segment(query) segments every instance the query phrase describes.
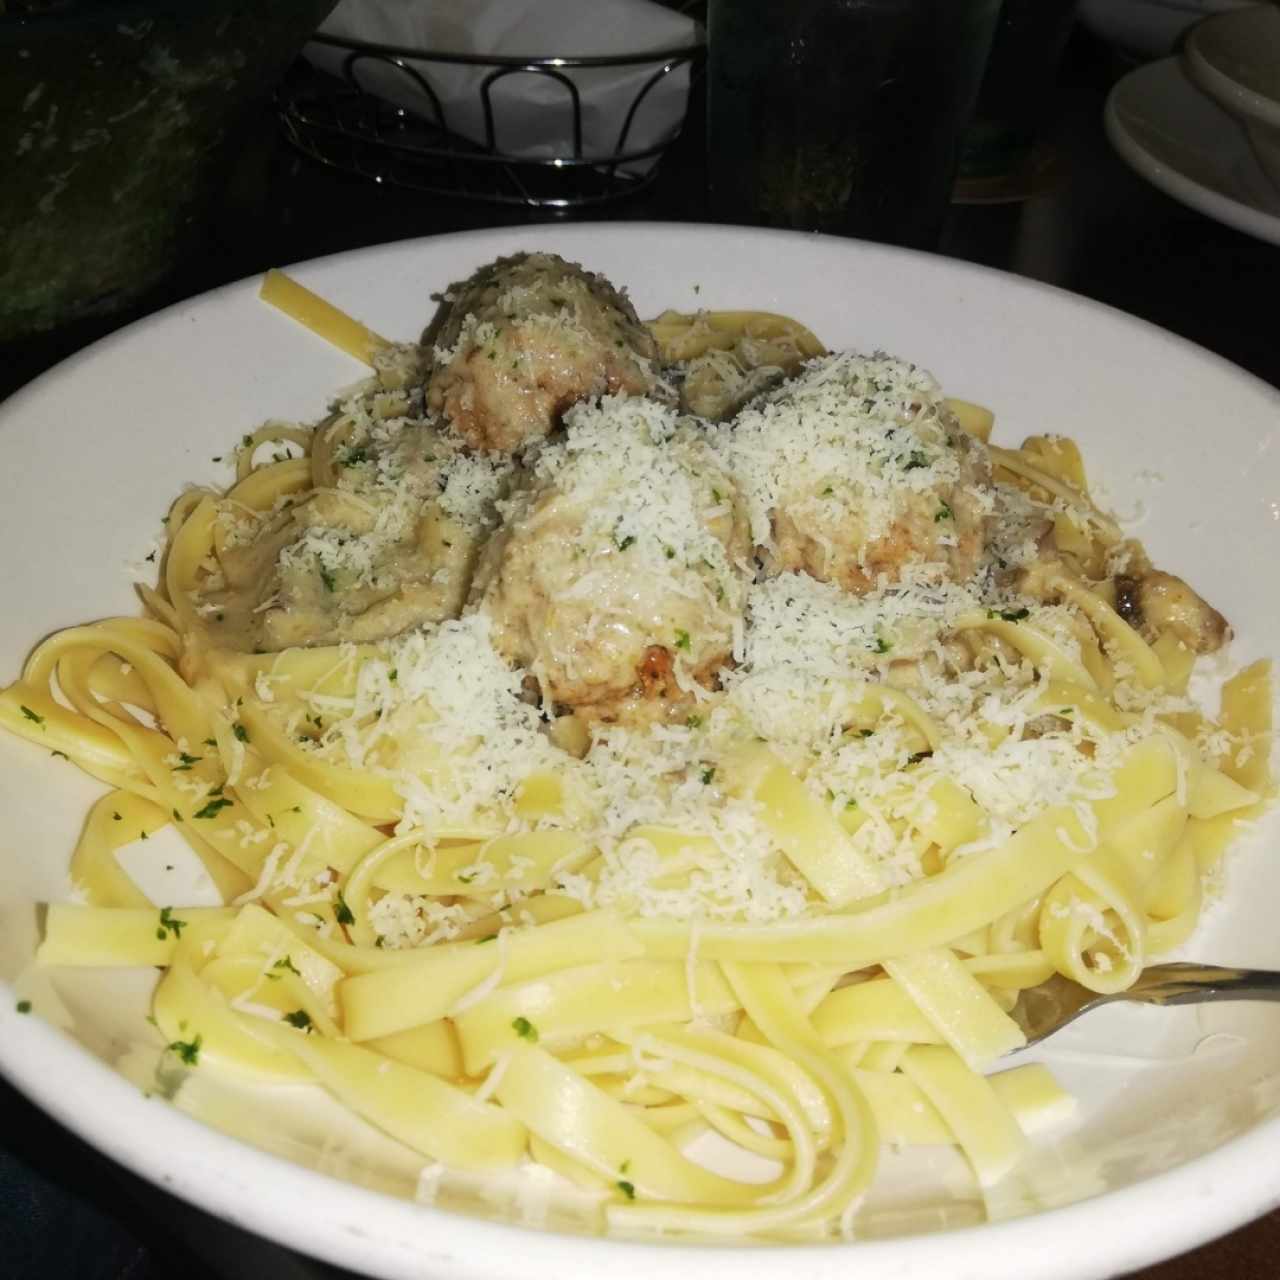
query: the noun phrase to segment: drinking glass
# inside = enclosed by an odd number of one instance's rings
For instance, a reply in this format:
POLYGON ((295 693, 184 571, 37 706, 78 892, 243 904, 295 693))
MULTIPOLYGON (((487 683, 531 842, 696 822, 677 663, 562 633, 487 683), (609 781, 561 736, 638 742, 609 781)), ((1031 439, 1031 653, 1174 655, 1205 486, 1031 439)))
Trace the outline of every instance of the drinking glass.
POLYGON ((710 0, 708 69, 709 171, 712 215, 720 220, 830 232, 919 247, 932 247, 940 234, 956 169, 960 136, 976 100, 1001 0, 710 0))
POLYGON ((1039 135, 1053 101, 1059 64, 1074 22, 1077 0, 1004 0, 976 105, 961 142, 958 197, 970 200, 1019 198, 1034 193, 1037 181, 1035 151, 1039 135))

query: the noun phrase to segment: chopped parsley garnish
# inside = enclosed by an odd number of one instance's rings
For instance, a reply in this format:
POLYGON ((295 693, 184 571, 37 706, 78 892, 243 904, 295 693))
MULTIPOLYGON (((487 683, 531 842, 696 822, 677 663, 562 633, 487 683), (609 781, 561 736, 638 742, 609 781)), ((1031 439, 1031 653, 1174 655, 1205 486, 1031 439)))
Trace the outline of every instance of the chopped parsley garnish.
POLYGON ((319 575, 326 590, 332 593, 335 589, 336 581, 334 574, 321 563, 318 567, 319 575))
POLYGON ((243 724, 236 722, 232 727, 232 731, 235 738, 242 743, 249 743, 250 739, 249 735, 243 724))
POLYGON ((207 738, 203 741, 203 745, 216 748, 217 742, 215 738, 207 738))
POLYGON ((200 1050, 202 1045, 202 1038, 201 1034, 196 1034, 191 1041, 175 1041, 168 1044, 167 1049, 178 1056, 185 1066, 194 1066, 198 1064, 200 1050))
POLYGON ((189 771, 195 763, 200 763, 203 757, 189 755, 187 752, 181 752, 179 756, 179 765, 173 767, 173 771, 189 771))
POLYGON ((283 1015, 283 1021, 296 1028, 309 1033, 313 1027, 311 1016, 303 1009, 298 1009, 283 1015))
POLYGON ((456 877, 461 883, 469 885, 476 879, 479 871, 470 871, 468 872, 458 872, 456 877))
POLYGON ((58 757, 67 760, 71 759, 66 753, 60 750, 55 749, 50 752, 53 757, 58 757))
POLYGON ((676 551, 673 547, 667 546, 664 548, 665 558, 669 560, 674 559, 676 555, 676 551))
POLYGON ((913 450, 904 466, 904 470, 908 471, 929 466, 929 461, 927 455, 923 452, 918 450, 913 450))
POLYGON ((498 937, 498 933, 494 933, 476 939, 475 945, 480 945, 495 941, 498 937))
POLYGON ((21 1014, 27 1014, 31 1012, 32 1006, 31 1001, 27 1000, 19 1000, 16 1005, 16 1011, 21 1014))
POLYGON ((685 630, 677 629, 675 633, 675 648, 687 651, 691 648, 691 642, 690 633, 685 630))
POLYGON ((933 755, 931 750, 924 750, 909 755, 907 763, 911 765, 917 764, 926 759, 933 755))
POLYGON ((821 496, 831 496, 834 494, 834 490, 832 486, 828 485, 822 491, 821 496))
POLYGON ((621 1192, 625 1195, 628 1200, 634 1200, 636 1197, 636 1191, 634 1186, 630 1181, 624 1180, 620 1180, 615 1184, 621 1192))
POLYGON ((113 821, 122 821, 122 815, 117 811, 113 811, 112 815, 113 821))
POLYGON ((877 637, 874 643, 870 646, 877 654, 885 654, 891 650, 891 643, 886 640, 882 637, 877 637))
POLYGON ((512 1022, 512 1028, 519 1037, 535 1044, 538 1040, 538 1033, 536 1027, 526 1018, 518 1015, 512 1022))
POLYGON ((718 488, 713 487, 711 490, 712 496, 716 503, 721 503, 723 495, 718 488))
POLYGON ((223 796, 216 795, 192 815, 197 819, 213 819, 223 809, 232 805, 233 801, 223 796))
POLYGON ((20 705, 20 709, 23 716, 28 720, 44 728, 45 718, 25 705, 20 705))
POLYGON ((242 436, 242 447, 249 447, 253 442, 253 438, 251 434, 246 434, 242 436))
POLYGON ((1027 607, 1009 610, 988 610, 988 617, 993 619, 998 618, 1007 622, 1016 622, 1028 618, 1030 611, 1027 607))
POLYGON ((181 814, 177 808, 172 808, 172 816, 176 822, 181 822, 182 820, 181 814))
POLYGON ((874 734, 874 730, 870 729, 859 730, 859 735, 864 739, 870 738, 874 734))
POLYGON ((370 458, 368 449, 363 446, 349 448, 340 461, 340 466, 349 467, 367 462, 370 458))
MULTIPOLYGON (((292 961, 291 956, 287 955, 275 962, 272 966, 273 971, 278 970, 291 972, 300 978, 302 975, 292 961)), ((272 972, 267 975, 269 978, 278 979, 281 974, 272 972)))
POLYGON ((686 726, 692 729, 700 728, 703 722, 701 715, 690 714, 686 720, 686 726))
POLYGON ((620 539, 616 540, 616 544, 619 551, 624 551, 634 544, 636 540, 635 536, 629 534, 624 536, 620 539))
POLYGON ((338 890, 334 912, 336 921, 340 925, 355 925, 354 915, 346 902, 342 892, 338 890))
POLYGON ((155 933, 158 940, 165 940, 171 931, 175 939, 180 939, 182 929, 187 926, 187 921, 172 917, 172 907, 163 907, 159 914, 159 923, 155 933))
POLYGON ((388 679, 390 683, 396 683, 398 678, 398 669, 392 668, 388 673, 388 679))
POLYGON ((709 785, 713 780, 717 769, 713 766, 705 766, 701 769, 700 776, 701 782, 705 785, 709 785))
POLYGON ((953 512, 951 508, 947 503, 943 502, 934 516, 934 522, 938 523, 944 520, 953 519, 953 512))

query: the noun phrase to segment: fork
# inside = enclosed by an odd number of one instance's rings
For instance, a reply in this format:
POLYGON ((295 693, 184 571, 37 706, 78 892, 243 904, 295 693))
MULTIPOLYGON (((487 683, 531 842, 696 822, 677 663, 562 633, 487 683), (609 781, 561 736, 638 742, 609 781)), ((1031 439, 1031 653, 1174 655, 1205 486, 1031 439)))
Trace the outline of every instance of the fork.
POLYGON ((1280 971, 1224 967, 1182 962, 1156 965, 1144 969, 1130 989, 1101 995, 1062 975, 1055 975, 1040 985, 1022 990, 1010 1015, 1026 1035, 1026 1046, 1034 1045, 1093 1008, 1116 1001, 1130 1001, 1163 1006, 1232 1000, 1280 1000, 1280 971))

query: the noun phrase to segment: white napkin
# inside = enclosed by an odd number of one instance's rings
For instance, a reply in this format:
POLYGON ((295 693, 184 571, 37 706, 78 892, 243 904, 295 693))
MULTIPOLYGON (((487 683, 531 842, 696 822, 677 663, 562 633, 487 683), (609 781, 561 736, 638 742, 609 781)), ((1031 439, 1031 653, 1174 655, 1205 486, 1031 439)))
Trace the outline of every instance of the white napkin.
MULTIPOLYGON (((695 20, 647 0, 343 0, 319 30, 329 36, 434 52, 531 57, 632 55, 694 45, 702 38, 695 20)), ((523 159, 570 155, 572 150, 572 105, 568 88, 542 74, 514 73, 491 85, 496 151, 523 159)), ((559 70, 577 86, 581 101, 583 158, 615 154, 627 113, 661 61, 638 66, 559 70)), ((487 142, 481 86, 493 68, 406 60, 439 96, 446 129, 483 146, 487 142)), ((686 64, 665 76, 646 94, 632 121, 624 147, 629 153, 670 140, 683 118, 688 99, 689 69, 686 64)), ((352 73, 362 89, 435 122, 437 117, 429 98, 411 76, 379 59, 359 59, 352 73)), ((317 68, 340 76, 346 53, 311 41, 303 53, 317 68)), ((624 168, 642 174, 655 163, 651 159, 624 168)))

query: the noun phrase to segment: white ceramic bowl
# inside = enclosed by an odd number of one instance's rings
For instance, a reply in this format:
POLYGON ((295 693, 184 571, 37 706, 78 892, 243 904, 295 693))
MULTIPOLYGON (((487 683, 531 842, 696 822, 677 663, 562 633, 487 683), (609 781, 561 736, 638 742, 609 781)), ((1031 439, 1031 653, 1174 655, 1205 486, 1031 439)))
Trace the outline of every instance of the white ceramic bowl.
MULTIPOLYGON (((0 736, 0 1070, 30 1098, 116 1160, 222 1218, 338 1265, 397 1280, 558 1280, 609 1275, 610 1280, 939 1280, 1085 1280, 1122 1273, 1226 1231, 1280 1203, 1280 1013, 1275 1006, 1105 1007, 1035 1051, 1081 1101, 1076 1119, 1037 1143, 1020 1176, 984 1203, 950 1148, 886 1155, 885 1175, 858 1213, 858 1244, 754 1247, 624 1243, 575 1232, 553 1202, 537 1231, 500 1181, 415 1204, 423 1161, 307 1088, 235 1090, 197 1069, 170 1104, 139 1087, 152 1084, 157 1048, 144 1016, 155 971, 33 970, 39 902, 67 894, 67 859, 97 785, 34 744, 0 736)), ((431 293, 496 256, 532 247, 562 253, 630 287, 639 311, 752 306, 802 317, 830 346, 897 351, 931 367, 951 392, 994 406, 999 440, 1047 430, 1077 437, 1106 500, 1134 521, 1157 559, 1200 585, 1236 626, 1235 662, 1276 649, 1280 625, 1273 570, 1280 554, 1280 393, 1202 350, 1120 313, 1035 283, 942 258, 819 236, 726 228, 610 224, 512 229, 398 244, 306 264, 295 271, 301 281, 387 335, 410 336, 421 330, 431 293)), ((184 483, 226 483, 225 447, 265 417, 317 418, 332 391, 361 376, 355 363, 260 303, 252 280, 176 306, 81 353, 0 408, 0 480, 0 672, 9 679, 36 638, 85 618, 137 610, 125 563, 144 562, 161 514, 184 483)), ((1231 860, 1225 895, 1196 932, 1191 952, 1208 961, 1280 968, 1275 815, 1231 860)))
POLYGON ((1242 7, 1250 0, 1080 0, 1079 20, 1101 38, 1130 56, 1142 60, 1163 57, 1173 52, 1182 34, 1207 14, 1242 7))
POLYGON ((1209 18, 1194 29, 1186 41, 1184 57, 1188 72, 1196 84, 1240 122, 1264 171, 1280 191, 1280 7, 1262 5, 1209 18))

